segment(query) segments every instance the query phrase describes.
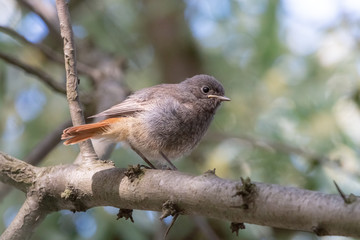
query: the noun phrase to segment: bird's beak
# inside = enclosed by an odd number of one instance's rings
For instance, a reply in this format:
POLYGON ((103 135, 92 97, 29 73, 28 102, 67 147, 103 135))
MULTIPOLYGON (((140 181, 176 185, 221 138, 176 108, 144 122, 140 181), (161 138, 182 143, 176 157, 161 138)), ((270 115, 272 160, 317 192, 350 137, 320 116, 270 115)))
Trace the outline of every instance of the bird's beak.
POLYGON ((221 101, 230 101, 231 99, 227 97, 223 96, 213 95, 208 95, 208 98, 216 98, 220 100, 221 101))

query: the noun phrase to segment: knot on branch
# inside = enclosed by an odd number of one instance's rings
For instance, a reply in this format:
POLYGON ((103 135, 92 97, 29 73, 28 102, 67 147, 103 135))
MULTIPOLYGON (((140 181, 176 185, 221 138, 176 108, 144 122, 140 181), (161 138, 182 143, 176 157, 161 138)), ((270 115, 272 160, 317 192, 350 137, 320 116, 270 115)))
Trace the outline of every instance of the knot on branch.
POLYGON ((144 172, 141 165, 139 164, 135 165, 129 165, 128 169, 125 171, 124 175, 127 176, 130 181, 131 182, 132 182, 136 179, 140 178, 144 173, 144 172))
POLYGON ((28 185, 32 184, 33 181, 35 177, 35 174, 33 170, 32 172, 32 169, 28 167, 24 167, 18 168, 20 166, 16 165, 13 165, 15 166, 10 166, 3 169, 2 172, 5 174, 14 181, 18 183, 24 183, 28 185))
POLYGON ((7 154, 0 152, 0 181, 11 184, 16 187, 23 191, 27 191, 27 189, 33 185, 36 177, 36 167, 15 158, 7 154))
POLYGON ((215 168, 212 170, 210 169, 205 172, 204 175, 212 175, 216 176, 215 172, 216 170, 216 168, 215 168))
POLYGON ((316 225, 318 226, 314 226, 310 229, 318 236, 324 236, 329 235, 328 231, 320 225, 316 225))
POLYGON ((121 218, 125 218, 125 220, 126 220, 130 219, 132 223, 133 222, 134 224, 134 221, 132 215, 133 209, 119 209, 119 211, 117 215, 117 220, 119 220, 121 218))
POLYGON ((245 229, 245 227, 244 223, 241 223, 231 222, 230 228, 233 234, 235 231, 236 235, 237 237, 239 233, 239 230, 245 229))
POLYGON ((250 204, 254 204, 254 201, 256 197, 257 193, 256 185, 252 183, 250 178, 248 177, 245 179, 244 180, 241 176, 241 180, 242 184, 240 185, 236 185, 236 193, 231 197, 241 196, 243 201, 243 204, 239 206, 233 206, 234 208, 249 209, 250 204))
POLYGON ((67 186, 65 190, 61 194, 61 198, 62 198, 66 200, 75 201, 77 199, 77 195, 76 190, 73 186, 67 186))
POLYGON ((174 224, 178 217, 182 212, 178 206, 172 201, 170 200, 168 200, 163 204, 162 209, 162 215, 160 216, 160 220, 162 220, 167 217, 171 215, 173 218, 169 226, 164 235, 164 238, 165 240, 170 230, 174 224))
POLYGON ((77 211, 86 211, 87 209, 86 205, 81 201, 81 194, 79 190, 74 187, 70 185, 69 184, 61 194, 61 198, 65 200, 69 201, 73 203, 74 207, 71 211, 75 213, 77 211))
POLYGON ((340 195, 344 201, 345 204, 350 204, 356 201, 357 200, 357 196, 353 195, 355 194, 349 193, 351 194, 347 197, 345 194, 338 185, 335 181, 333 181, 336 188, 340 195))
POLYGON ((160 216, 160 220, 162 220, 167 217, 169 216, 173 216, 178 215, 182 212, 178 206, 172 201, 170 200, 168 200, 163 204, 162 209, 162 215, 160 216))

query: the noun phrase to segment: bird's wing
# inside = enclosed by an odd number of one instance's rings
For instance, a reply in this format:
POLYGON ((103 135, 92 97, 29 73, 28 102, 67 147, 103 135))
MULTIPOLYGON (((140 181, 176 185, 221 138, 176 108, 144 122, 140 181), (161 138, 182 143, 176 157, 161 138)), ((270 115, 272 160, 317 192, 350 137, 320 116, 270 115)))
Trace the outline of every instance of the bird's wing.
POLYGON ((156 97, 153 96, 161 93, 163 87, 164 89, 164 85, 160 85, 152 87, 150 92, 149 89, 151 88, 140 90, 134 93, 122 102, 104 111, 90 117, 90 118, 101 117, 111 118, 112 117, 118 117, 129 116, 135 113, 147 110, 149 106, 156 102, 156 97))
POLYGON ((95 115, 89 117, 89 118, 102 117, 110 118, 113 117, 128 116, 133 114, 137 112, 143 111, 145 110, 143 106, 142 105, 132 101, 129 101, 125 100, 119 104, 115 105, 108 109, 95 115))

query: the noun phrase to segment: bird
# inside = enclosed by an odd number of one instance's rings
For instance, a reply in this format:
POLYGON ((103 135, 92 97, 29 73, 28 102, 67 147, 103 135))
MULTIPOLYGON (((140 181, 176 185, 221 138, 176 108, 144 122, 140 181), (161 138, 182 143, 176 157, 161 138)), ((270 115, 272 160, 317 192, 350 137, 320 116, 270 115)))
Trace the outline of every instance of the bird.
POLYGON ((61 138, 64 142, 64 145, 72 145, 89 139, 99 138, 109 140, 115 142, 124 142, 130 146, 151 168, 156 168, 153 163, 158 163, 164 160, 170 165, 171 169, 176 170, 176 168, 171 161, 191 152, 198 144, 206 132, 214 116, 216 111, 223 101, 230 101, 230 98, 226 97, 224 89, 222 85, 215 77, 203 74, 194 76, 176 84, 161 84, 139 90, 133 93, 120 103, 104 111, 90 117, 91 118, 98 117, 104 119, 98 122, 75 126, 67 128, 63 131, 61 138))

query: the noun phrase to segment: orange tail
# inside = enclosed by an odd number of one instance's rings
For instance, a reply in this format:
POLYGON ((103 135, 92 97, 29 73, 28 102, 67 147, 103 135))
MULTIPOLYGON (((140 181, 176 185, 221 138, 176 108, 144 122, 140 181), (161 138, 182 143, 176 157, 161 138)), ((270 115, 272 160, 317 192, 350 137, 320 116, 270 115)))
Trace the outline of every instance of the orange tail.
POLYGON ((103 133, 109 128, 111 124, 116 122, 120 119, 116 118, 110 118, 105 120, 104 120, 97 123, 87 124, 66 128, 63 132, 61 139, 63 140, 67 139, 64 143, 64 145, 69 145, 78 143, 86 140, 92 138, 100 137, 102 133, 103 133))

